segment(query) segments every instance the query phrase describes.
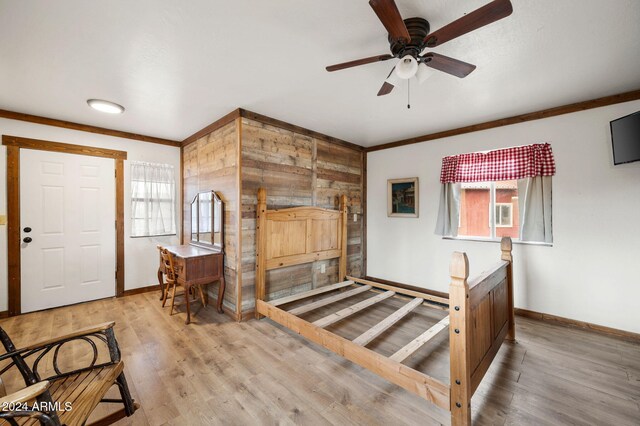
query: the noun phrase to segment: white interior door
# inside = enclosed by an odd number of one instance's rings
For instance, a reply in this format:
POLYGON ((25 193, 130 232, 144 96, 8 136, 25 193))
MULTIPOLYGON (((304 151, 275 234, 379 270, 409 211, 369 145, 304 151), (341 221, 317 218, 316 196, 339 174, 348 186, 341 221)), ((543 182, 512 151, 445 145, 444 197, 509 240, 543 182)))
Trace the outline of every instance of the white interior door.
POLYGON ((21 308, 23 313, 107 297, 115 295, 116 244, 115 237, 115 188, 114 163, 112 159, 25 149, 20 149, 20 174, 21 248, 21 308))

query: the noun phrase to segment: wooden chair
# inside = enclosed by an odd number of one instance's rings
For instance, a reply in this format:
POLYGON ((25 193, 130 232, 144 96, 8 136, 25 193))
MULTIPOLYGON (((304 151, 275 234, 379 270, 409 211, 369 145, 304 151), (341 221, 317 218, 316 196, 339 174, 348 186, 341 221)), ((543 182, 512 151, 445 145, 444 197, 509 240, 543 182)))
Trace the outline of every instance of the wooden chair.
POLYGON ((159 277, 165 276, 166 278, 163 283, 164 285, 161 287, 162 291, 162 307, 165 307, 166 302, 168 293, 172 285, 176 283, 177 279, 177 275, 174 264, 173 257, 165 248, 160 245, 157 246, 160 254, 161 269, 160 269, 163 273, 159 272, 159 277))
MULTIPOLYGON (((15 367, 24 380, 26 387, 7 396, 0 380, 0 404, 5 407, 19 407, 15 404, 27 403, 28 409, 0 411, 0 423, 6 422, 11 425, 64 425, 73 426, 85 424, 90 415, 99 403, 121 403, 123 408, 91 424, 96 425, 108 425, 133 414, 140 407, 131 397, 123 370, 124 366, 113 329, 114 321, 74 332, 68 335, 27 346, 17 350, 5 331, 0 327, 0 340, 7 352, 0 355, 0 364, 5 361, 11 361, 0 370, 0 376, 15 367), (91 360, 87 365, 66 372, 59 362, 60 347, 71 342, 83 342, 88 344, 79 347, 92 349, 86 352, 91 360), (118 387, 121 399, 105 398, 107 391, 114 385, 118 387), (42 371, 55 373, 45 378, 40 377, 42 371), (34 407, 36 401, 38 406, 34 407)), ((78 350, 74 348, 74 359, 78 358, 78 350)), ((68 365, 70 360, 63 360, 62 365, 68 365)))
MULTIPOLYGON (((162 306, 165 306, 169 291, 171 289, 171 308, 170 315, 174 314, 175 300, 177 287, 181 286, 178 280, 178 276, 174 262, 173 254, 165 248, 158 246, 165 273, 164 274, 166 283, 163 297, 162 306)), ((185 289, 182 294, 184 297, 188 313, 190 310, 189 293, 193 287, 188 288, 190 289, 185 289)), ((206 298, 202 289, 202 286, 198 285, 197 287, 204 307, 206 307, 206 298)), ((196 297, 194 292, 193 297, 195 302, 196 297)))

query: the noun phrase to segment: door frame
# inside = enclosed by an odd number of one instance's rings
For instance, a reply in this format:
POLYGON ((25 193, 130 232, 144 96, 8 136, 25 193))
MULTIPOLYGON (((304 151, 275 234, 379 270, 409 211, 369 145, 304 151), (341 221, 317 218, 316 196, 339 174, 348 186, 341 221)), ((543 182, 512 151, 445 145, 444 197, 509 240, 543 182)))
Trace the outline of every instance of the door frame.
POLYGON ((2 135, 2 144, 7 147, 6 181, 7 189, 7 246, 8 268, 8 316, 21 315, 21 252, 20 245, 21 241, 20 204, 20 149, 28 149, 107 158, 112 158, 114 162, 116 185, 115 190, 116 200, 116 274, 116 297, 124 296, 124 162, 127 158, 127 152, 102 148, 40 140, 7 135, 2 135))

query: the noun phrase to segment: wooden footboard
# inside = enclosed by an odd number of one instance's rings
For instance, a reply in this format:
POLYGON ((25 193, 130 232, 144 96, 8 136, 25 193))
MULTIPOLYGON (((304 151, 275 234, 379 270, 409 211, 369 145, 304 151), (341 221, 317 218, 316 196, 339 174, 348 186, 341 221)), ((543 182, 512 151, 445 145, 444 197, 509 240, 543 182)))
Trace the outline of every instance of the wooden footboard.
POLYGON ((510 238, 506 237, 501 240, 501 261, 487 271, 468 281, 469 269, 468 259, 465 253, 454 252, 450 267, 451 280, 449 298, 450 320, 451 420, 453 425, 471 425, 470 400, 506 337, 511 341, 515 338, 513 302, 512 257, 512 243, 510 238))
POLYGON ((314 342, 443 408, 451 410, 452 425, 471 425, 470 400, 505 338, 514 339, 511 239, 503 237, 501 262, 472 280, 468 280, 469 268, 466 253, 454 253, 450 268, 451 281, 449 299, 423 292, 348 276, 346 271, 347 219, 346 197, 341 195, 339 211, 314 207, 299 207, 276 210, 267 210, 265 189, 259 189, 258 194, 256 233, 256 319, 265 316, 314 342), (339 258, 339 283, 310 290, 267 301, 266 271, 330 258, 339 258), (418 307, 423 305, 442 310, 449 310, 449 314, 387 357, 365 347, 418 307), (402 363, 448 327, 450 331, 450 356, 451 382, 450 386, 402 363), (365 310, 390 297, 406 297, 407 303, 353 340, 349 340, 324 329, 328 326, 365 310), (371 296, 309 323, 298 316, 349 298, 365 294, 371 296), (298 303, 289 309, 284 306, 294 302, 298 303))

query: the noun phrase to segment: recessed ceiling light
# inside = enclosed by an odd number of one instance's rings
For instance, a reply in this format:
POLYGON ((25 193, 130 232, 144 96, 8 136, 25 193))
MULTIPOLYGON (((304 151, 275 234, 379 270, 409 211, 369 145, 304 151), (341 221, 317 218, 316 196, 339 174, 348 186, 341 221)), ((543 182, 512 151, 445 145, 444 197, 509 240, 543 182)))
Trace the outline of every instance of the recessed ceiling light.
POLYGON ((118 104, 109 101, 97 99, 87 99, 87 104, 94 109, 103 112, 113 114, 119 114, 124 112, 125 108, 118 104))

